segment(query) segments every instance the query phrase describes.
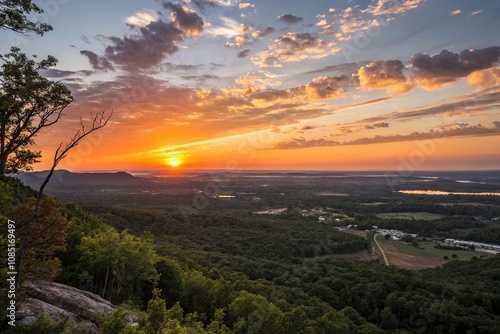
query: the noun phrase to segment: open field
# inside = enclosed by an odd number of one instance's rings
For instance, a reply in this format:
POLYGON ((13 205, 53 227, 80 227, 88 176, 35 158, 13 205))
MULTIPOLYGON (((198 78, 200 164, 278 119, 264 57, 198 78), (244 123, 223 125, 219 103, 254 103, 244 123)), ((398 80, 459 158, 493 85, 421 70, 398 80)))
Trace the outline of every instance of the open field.
POLYGON ((377 214, 377 217, 385 219, 400 219, 413 220, 411 219, 420 220, 435 220, 440 219, 443 215, 424 212, 394 212, 392 213, 385 213, 377 214))
POLYGON ((412 246, 407 244, 392 240, 387 240, 380 238, 378 240, 385 252, 390 263, 396 266, 407 269, 420 269, 439 266, 449 261, 456 260, 452 257, 453 253, 457 255, 457 260, 469 260, 474 256, 478 257, 485 256, 481 253, 464 250, 449 250, 434 248, 435 242, 433 241, 421 241, 418 248, 412 246), (444 256, 448 256, 449 260, 444 260, 444 256))
POLYGON ((355 235, 361 237, 365 239, 367 239, 367 233, 368 232, 359 230, 351 229, 346 228, 346 229, 339 230, 339 231, 350 234, 355 235))

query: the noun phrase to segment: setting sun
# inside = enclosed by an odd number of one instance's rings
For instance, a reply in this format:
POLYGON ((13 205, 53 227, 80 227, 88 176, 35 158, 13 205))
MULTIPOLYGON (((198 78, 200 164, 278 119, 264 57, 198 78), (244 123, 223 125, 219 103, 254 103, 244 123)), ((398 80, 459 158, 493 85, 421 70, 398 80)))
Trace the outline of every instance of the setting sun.
POLYGON ((170 158, 168 161, 168 165, 170 165, 172 167, 178 167, 176 166, 180 165, 180 161, 178 159, 174 158, 170 158))

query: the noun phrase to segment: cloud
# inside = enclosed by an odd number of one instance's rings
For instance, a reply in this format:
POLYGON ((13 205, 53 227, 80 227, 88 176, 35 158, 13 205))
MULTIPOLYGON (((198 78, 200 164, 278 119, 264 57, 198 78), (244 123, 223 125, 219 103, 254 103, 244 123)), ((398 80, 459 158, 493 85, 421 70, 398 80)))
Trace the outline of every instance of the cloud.
POLYGON ((196 7, 200 9, 200 11, 204 13, 207 9, 208 7, 213 8, 217 7, 218 4, 214 1, 208 0, 190 0, 196 7))
POLYGON ((131 16, 125 18, 124 22, 133 27, 137 26, 141 27, 145 27, 146 26, 150 23, 159 19, 159 14, 153 11, 145 11, 143 12, 139 12, 131 16))
POLYGON ((267 67, 271 66, 280 67, 282 62, 294 62, 309 58, 310 59, 319 59, 336 53, 340 50, 334 42, 326 42, 309 33, 302 33, 290 32, 275 39, 274 43, 251 59, 254 63, 263 67, 267 67))
POLYGON ((344 63, 336 65, 329 65, 315 70, 309 71, 302 73, 305 75, 309 74, 313 74, 329 72, 333 72, 342 75, 349 75, 353 74, 357 72, 359 68, 370 63, 369 61, 361 61, 363 62, 358 62, 344 63))
POLYGON ((64 70, 60 70, 52 68, 48 68, 50 69, 43 70, 43 75, 47 77, 54 78, 67 78, 69 77, 82 75, 83 76, 89 76, 95 73, 93 72, 95 71, 83 70, 74 71, 64 70))
POLYGON ((103 71, 112 71, 114 70, 113 66, 109 60, 104 57, 99 56, 93 52, 91 51, 86 50, 82 50, 79 54, 86 56, 88 59, 91 65, 94 70, 103 71))
POLYGON ((475 71, 489 68, 494 66, 500 59, 500 46, 493 46, 481 49, 471 49, 462 51, 460 54, 451 52, 447 50, 443 50, 439 54, 432 56, 425 54, 416 54, 410 60, 413 70, 413 74, 419 85, 429 90, 438 88, 443 85, 457 80, 470 74, 475 71))
POLYGON ((375 6, 371 5, 363 12, 374 14, 376 16, 381 15, 385 15, 390 16, 399 15, 403 14, 408 11, 416 8, 420 5, 426 1, 424 0, 379 0, 375 6))
POLYGON ((160 64, 166 55, 172 54, 180 50, 178 45, 183 39, 184 34, 173 22, 167 23, 159 20, 150 23, 145 27, 140 27, 140 35, 130 36, 125 36, 124 38, 110 37, 109 40, 113 43, 105 48, 105 58, 114 64, 122 66, 125 70, 132 71, 140 69, 146 69, 160 64))
POLYGON ((200 35, 203 31, 204 27, 204 22, 202 18, 194 11, 180 5, 167 2, 163 3, 164 8, 168 9, 172 11, 171 16, 172 20, 177 23, 180 29, 185 33, 190 36, 196 36, 200 35))
POLYGON ((237 56, 240 58, 245 58, 249 56, 251 52, 251 50, 249 49, 245 49, 245 50, 238 52, 237 56))
POLYGON ((366 129, 386 128, 390 127, 389 126, 389 123, 385 122, 378 122, 380 123, 369 124, 365 124, 364 127, 366 129))
POLYGON ((403 122, 428 117, 442 115, 446 118, 452 117, 456 115, 475 114, 492 110, 497 110, 500 106, 500 90, 494 88, 484 90, 470 94, 440 101, 430 105, 406 111, 400 111, 383 114, 362 119, 354 123, 369 123, 376 122, 399 121, 403 122))
POLYGON ((468 16, 473 16, 478 14, 482 12, 484 10, 479 10, 471 12, 472 13, 468 16))
POLYGON ((273 32, 275 31, 275 29, 271 27, 267 27, 264 31, 256 31, 252 33, 252 37, 257 38, 263 38, 269 35, 273 32))
POLYGON ((410 141, 437 139, 448 137, 486 136, 500 135, 500 122, 494 121, 492 127, 485 127, 480 124, 474 125, 470 125, 466 123, 453 124, 447 127, 441 127, 436 130, 432 129, 426 132, 413 132, 409 134, 400 134, 384 136, 366 137, 353 140, 343 141, 332 140, 327 138, 322 138, 306 140, 305 138, 295 138, 275 144, 271 149, 295 149, 324 146, 337 146, 364 145, 395 142, 410 141))
MULTIPOLYGON (((338 133, 339 131, 341 136, 348 134, 352 134, 353 132, 350 126, 338 126, 337 129, 338 133)), ((338 136, 338 134, 336 134, 332 136, 338 136)))
POLYGON ((320 22, 319 20, 316 24, 325 34, 332 34, 334 31, 335 26, 336 28, 336 23, 332 22, 333 23, 330 23, 326 20, 325 15, 319 15, 316 17, 320 18, 320 22))
POLYGON ((402 73, 405 67, 401 61, 397 60, 389 60, 385 61, 377 61, 361 67, 357 72, 357 76, 359 80, 360 87, 367 90, 378 89, 387 89, 388 92, 393 93, 405 93, 411 90, 413 86, 406 76, 402 73))
POLYGON ((290 140, 278 143, 273 146, 272 149, 282 150, 291 149, 297 149, 313 147, 330 146, 338 146, 342 144, 338 141, 323 138, 306 140, 304 137, 299 138, 293 138, 290 140))
MULTIPOLYGON (((381 26, 377 19, 367 19, 362 16, 363 12, 356 7, 347 7, 340 15, 340 29, 344 34, 357 33, 360 31, 369 29, 370 27, 377 26, 381 26)), ((325 22, 324 25, 328 33, 332 33, 332 27, 325 22)))
POLYGON ((241 33, 241 28, 239 23, 235 20, 228 17, 223 17, 220 18, 220 19, 222 23, 222 26, 214 27, 210 27, 206 29, 206 33, 210 36, 223 36, 229 38, 231 38, 241 33))
POLYGON ((273 87, 280 86, 282 82, 274 80, 279 77, 279 75, 263 70, 259 70, 255 72, 250 72, 242 76, 238 77, 235 81, 239 86, 248 87, 256 87, 259 89, 254 91, 260 91, 260 89, 264 89, 266 87, 273 87))
POLYGON ((344 90, 342 89, 341 85, 346 85, 350 82, 350 78, 348 76, 332 77, 325 76, 314 79, 305 86, 305 91, 309 99, 313 100, 317 100, 333 98, 343 94, 344 90))
POLYGON ((455 10, 454 9, 451 13, 450 11, 450 15, 455 16, 453 15, 457 15, 461 13, 461 10, 459 9, 455 10))
POLYGON ((299 17, 292 14, 285 14, 277 17, 277 21, 278 21, 290 24, 295 24, 299 22, 303 21, 303 17, 299 17))
POLYGON ((240 10, 242 10, 248 8, 255 8, 255 4, 252 4, 248 2, 243 2, 238 5, 240 10))
POLYGON ((173 12, 171 14, 172 22, 165 22, 159 18, 143 26, 137 26, 137 33, 132 35, 121 38, 117 37, 107 37, 105 40, 111 43, 105 49, 103 56, 99 56, 92 52, 86 50, 79 52, 88 58, 94 69, 104 71, 113 69, 112 64, 119 66, 128 71, 134 71, 146 69, 159 65, 166 56, 174 53, 179 50, 179 43, 183 41, 186 36, 197 36, 203 31, 204 23, 203 19, 193 11, 179 5, 164 2, 163 6, 173 12))
POLYGON ((174 71, 193 72, 197 71, 203 68, 203 66, 201 65, 178 64, 175 64, 168 62, 164 64, 167 70, 171 72, 174 71))
POLYGON ((188 3, 191 2, 203 12, 205 12, 209 7, 211 8, 215 8, 219 6, 224 7, 230 7, 237 6, 239 2, 239 0, 189 0, 184 2, 188 3))
POLYGON ((493 68, 472 72, 467 78, 469 84, 474 87, 489 87, 500 86, 500 67, 493 68))
POLYGON ((252 42, 248 35, 249 34, 244 34, 240 35, 234 36, 234 43, 228 42, 225 45, 226 47, 235 48, 237 49, 242 47, 247 46, 252 44, 252 42))
POLYGON ((228 7, 237 6, 239 2, 239 0, 214 0, 212 1, 221 6, 228 7))
POLYGON ((199 82, 197 83, 203 83, 207 81, 208 80, 219 79, 219 77, 215 75, 205 74, 201 75, 184 75, 179 77, 185 80, 194 80, 199 82))

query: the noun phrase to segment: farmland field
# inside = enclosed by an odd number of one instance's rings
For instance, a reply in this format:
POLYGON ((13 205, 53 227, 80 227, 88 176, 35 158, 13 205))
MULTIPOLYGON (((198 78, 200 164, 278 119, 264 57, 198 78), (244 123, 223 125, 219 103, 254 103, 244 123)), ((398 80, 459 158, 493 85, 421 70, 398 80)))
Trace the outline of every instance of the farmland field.
POLYGON ((420 269, 434 267, 442 265, 449 261, 462 260, 470 260, 473 256, 480 257, 484 257, 488 255, 472 251, 464 250, 450 250, 434 248, 436 244, 435 241, 420 241, 418 248, 411 245, 396 241, 379 238, 379 242, 383 248, 388 258, 390 264, 407 269, 420 269), (448 260, 443 259, 446 255, 450 259, 448 260), (457 254, 455 259, 452 254, 457 254))

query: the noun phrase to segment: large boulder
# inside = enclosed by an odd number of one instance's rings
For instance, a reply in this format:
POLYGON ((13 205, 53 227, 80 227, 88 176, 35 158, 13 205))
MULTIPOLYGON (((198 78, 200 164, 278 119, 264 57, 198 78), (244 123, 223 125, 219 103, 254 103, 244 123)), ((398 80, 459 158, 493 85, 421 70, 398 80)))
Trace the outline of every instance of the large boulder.
POLYGON ((26 282, 26 291, 27 298, 21 302, 17 314, 18 321, 21 323, 30 323, 33 318, 41 314, 45 314, 51 317, 54 322, 66 318, 88 329, 90 333, 97 333, 97 328, 96 323, 100 315, 104 313, 110 313, 115 311, 116 307, 108 301, 93 293, 62 284, 40 280, 26 282))

